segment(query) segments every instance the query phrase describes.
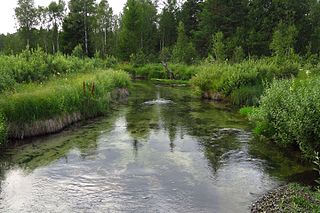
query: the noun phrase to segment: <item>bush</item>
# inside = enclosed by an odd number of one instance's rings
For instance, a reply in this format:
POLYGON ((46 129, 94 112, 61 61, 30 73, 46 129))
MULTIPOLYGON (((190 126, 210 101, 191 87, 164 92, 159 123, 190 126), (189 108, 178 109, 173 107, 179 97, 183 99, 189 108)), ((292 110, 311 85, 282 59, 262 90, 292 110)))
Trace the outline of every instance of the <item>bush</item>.
POLYGON ((319 151, 320 147, 320 118, 320 77, 315 77, 315 78, 296 81, 292 80, 275 81, 266 91, 262 97, 260 107, 253 113, 252 118, 256 123, 256 132, 272 139, 280 145, 285 147, 290 146, 298 146, 303 153, 312 156, 314 151, 319 151))

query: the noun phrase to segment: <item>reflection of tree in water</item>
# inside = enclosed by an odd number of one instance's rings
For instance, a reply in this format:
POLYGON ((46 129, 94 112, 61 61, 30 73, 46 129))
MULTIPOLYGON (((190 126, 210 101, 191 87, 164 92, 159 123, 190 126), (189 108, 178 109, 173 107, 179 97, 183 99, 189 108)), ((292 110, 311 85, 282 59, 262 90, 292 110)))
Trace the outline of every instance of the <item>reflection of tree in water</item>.
POLYGON ((133 150, 137 156, 137 154, 142 141, 147 141, 152 131, 157 131, 162 128, 167 133, 169 140, 168 144, 170 151, 174 151, 177 146, 181 145, 180 142, 182 142, 185 134, 195 137, 199 142, 205 156, 208 160, 209 165, 215 171, 220 167, 222 155, 227 152, 237 147, 237 143, 234 136, 227 136, 219 140, 212 140, 212 136, 214 132, 220 125, 224 127, 230 119, 230 113, 227 113, 223 110, 216 110, 208 104, 190 99, 190 94, 187 93, 185 89, 167 88, 169 87, 153 87, 153 93, 148 89, 147 93, 140 91, 142 95, 135 98, 131 103, 128 113, 126 114, 126 118, 128 126, 127 129, 133 138, 133 150), (149 101, 155 99, 156 97, 168 100, 172 100, 174 103, 163 105, 143 105, 143 101, 149 101))
POLYGON ((199 142, 211 168, 215 171, 221 166, 221 158, 225 153, 238 148, 239 144, 234 135, 227 135, 218 140, 213 140, 213 134, 220 125, 227 125, 220 121, 227 122, 230 118, 230 113, 222 112, 218 110, 214 110, 213 108, 198 101, 194 102, 190 101, 184 102, 175 101, 175 104, 161 107, 161 118, 164 128, 168 133, 170 141, 170 150, 173 151, 176 146, 180 145, 176 143, 182 142, 185 134, 195 137, 199 142), (180 138, 176 138, 178 134, 180 138), (209 114, 205 111, 211 112, 209 114))
POLYGON ((139 141, 146 140, 150 137, 151 127, 157 126, 158 124, 158 120, 159 118, 155 112, 155 107, 153 106, 144 106, 139 103, 139 104, 131 106, 127 114, 126 115, 127 126, 127 130, 130 134, 132 138, 139 141))

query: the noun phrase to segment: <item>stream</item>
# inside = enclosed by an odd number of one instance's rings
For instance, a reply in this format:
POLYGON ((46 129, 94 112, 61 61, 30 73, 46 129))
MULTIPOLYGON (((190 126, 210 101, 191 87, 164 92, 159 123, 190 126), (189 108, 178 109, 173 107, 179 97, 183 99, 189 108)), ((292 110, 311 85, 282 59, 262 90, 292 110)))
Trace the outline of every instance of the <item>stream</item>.
POLYGON ((254 137, 249 122, 239 115, 237 111, 225 105, 201 101, 190 94, 190 88, 158 86, 153 84, 136 82, 133 86, 131 94, 126 103, 118 105, 106 116, 98 118, 81 125, 75 125, 58 134, 30 140, 28 144, 5 150, 0 156, 0 212, 184 212, 249 212, 251 203, 270 190, 295 178, 309 170, 293 155, 286 155, 272 145, 258 141, 254 137))

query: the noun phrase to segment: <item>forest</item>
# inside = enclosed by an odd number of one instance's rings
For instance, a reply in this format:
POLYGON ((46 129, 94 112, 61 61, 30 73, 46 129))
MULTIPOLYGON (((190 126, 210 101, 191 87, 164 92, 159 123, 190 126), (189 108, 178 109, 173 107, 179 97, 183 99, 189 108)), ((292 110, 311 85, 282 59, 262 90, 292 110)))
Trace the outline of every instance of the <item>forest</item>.
POLYGON ((16 54, 27 48, 41 48, 47 53, 53 54, 59 52, 70 55, 77 45, 81 45, 84 55, 90 57, 98 54, 102 57, 113 56, 122 61, 129 61, 137 56, 143 56, 144 62, 158 62, 160 53, 170 53, 170 60, 179 63, 196 63, 211 55, 214 59, 221 60, 237 61, 246 58, 257 58, 279 54, 289 54, 291 51, 302 56, 310 57, 318 54, 320 50, 319 20, 320 10, 320 4, 317 0, 287 1, 236 0, 232 1, 212 0, 188 0, 178 3, 174 0, 170 0, 162 2, 147 0, 131 0, 127 2, 121 14, 114 14, 112 9, 106 0, 98 2, 94 0, 70 0, 67 5, 64 1, 53 2, 46 7, 36 7, 33 0, 19 0, 15 12, 19 28, 17 33, 0 36, 0 51, 4 54, 16 54), (216 42, 216 49, 211 47, 216 42), (185 47, 182 53, 181 46, 185 47))
MULTIPOLYGON (((107 0, 71 0, 67 2, 61 0, 53 1, 47 6, 36 6, 34 0, 18 0, 14 11, 17 24, 17 33, 0 34, 0 144, 4 147, 16 140, 57 132, 78 121, 91 119, 108 113, 113 103, 121 96, 127 96, 132 88, 132 82, 138 80, 150 81, 159 84, 175 86, 186 86, 190 94, 199 100, 227 104, 249 122, 254 136, 270 146, 276 145, 285 152, 300 153, 303 162, 311 163, 319 176, 320 172, 320 39, 320 2, 316 0, 172 0, 127 0, 120 15, 115 13, 107 0)), ((294 199, 282 201, 290 205, 289 211, 319 211, 319 187, 315 190, 305 189, 298 185, 289 185, 289 192, 298 191, 303 194, 300 203, 294 199), (308 196, 315 199, 303 199, 308 196)))

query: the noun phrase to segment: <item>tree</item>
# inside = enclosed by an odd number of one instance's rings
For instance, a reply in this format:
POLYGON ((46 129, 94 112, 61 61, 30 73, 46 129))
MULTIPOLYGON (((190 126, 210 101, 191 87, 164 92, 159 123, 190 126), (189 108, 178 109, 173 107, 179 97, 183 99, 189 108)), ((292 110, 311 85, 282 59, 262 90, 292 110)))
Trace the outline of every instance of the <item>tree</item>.
POLYGON ((250 0, 248 6, 249 10, 248 15, 248 24, 247 31, 248 33, 247 48, 250 54, 259 56, 264 55, 270 55, 270 44, 272 40, 273 31, 277 26, 278 23, 281 22, 288 25, 295 25, 299 35, 297 36, 298 41, 296 44, 296 50, 303 51, 307 45, 309 38, 308 38, 311 33, 309 30, 312 29, 305 16, 311 12, 309 12, 310 8, 307 2, 310 0, 294 0, 286 1, 264 0, 250 0))
MULTIPOLYGON (((232 38, 235 34, 238 28, 245 27, 248 8, 248 0, 235 0, 231 1, 219 0, 205 0, 202 7, 202 11, 200 14, 200 18, 198 31, 195 33, 196 47, 199 53, 203 56, 207 56, 209 51, 211 40, 210 41, 211 36, 217 32, 221 31, 227 41, 232 38)), ((230 49, 226 52, 232 52, 230 49)))
POLYGON ((159 26, 160 39, 161 45, 161 49, 165 48, 166 47, 172 47, 175 43, 177 39, 177 16, 176 18, 177 5, 176 0, 167 0, 166 5, 164 6, 160 15, 159 26))
POLYGON ((226 49, 224 42, 224 36, 222 32, 219 32, 214 35, 212 40, 213 40, 212 52, 213 52, 216 59, 219 62, 225 61, 226 57, 226 52, 225 47, 226 49))
POLYGON ((128 60, 132 54, 136 54, 141 50, 145 55, 156 54, 157 50, 157 25, 156 27, 157 13, 156 6, 149 0, 128 0, 124 8, 121 25, 119 38, 119 56, 124 60, 128 60))
POLYGON ((293 51, 294 45, 296 41, 297 31, 295 26, 293 25, 287 25, 282 22, 280 22, 274 31, 272 41, 270 45, 270 48, 276 56, 281 58, 289 56, 293 51))
POLYGON ((52 30, 52 37, 54 41, 52 45, 53 51, 53 53, 58 52, 60 48, 59 45, 59 28, 62 24, 65 13, 65 2, 61 0, 57 3, 54 1, 49 4, 48 9, 49 21, 51 22, 52 30))
POLYGON ((311 25, 310 28, 311 30, 309 42, 310 48, 311 53, 316 54, 320 54, 320 2, 317 0, 310 0, 310 6, 309 4, 310 9, 310 13, 308 16, 308 17, 310 20, 311 25))
POLYGON ((69 13, 63 22, 63 36, 64 48, 65 52, 70 54, 75 47, 79 44, 82 44, 84 51, 87 56, 93 56, 94 52, 94 44, 93 46, 94 41, 90 38, 93 37, 93 32, 95 21, 95 14, 96 10, 95 5, 95 0, 70 0, 69 5, 69 13))
POLYGON ((48 34, 50 26, 48 14, 48 8, 39 6, 37 9, 37 13, 38 17, 37 16, 39 27, 40 25, 39 35, 42 45, 40 46, 43 46, 45 51, 48 53, 48 42, 49 38, 48 34))
POLYGON ((26 42, 26 46, 30 46, 30 43, 32 30, 37 24, 37 10, 35 7, 34 0, 18 0, 18 5, 15 9, 15 16, 18 22, 19 26, 19 30, 22 34, 26 42))
POLYGON ((97 25, 98 41, 99 39, 98 46, 99 52, 104 56, 109 52, 111 48, 109 44, 109 48, 108 46, 108 42, 110 41, 112 32, 113 12, 112 8, 109 5, 108 1, 106 0, 101 0, 101 1, 98 6, 97 11, 97 25))
POLYGON ((189 41, 185 32, 184 26, 182 22, 179 23, 178 32, 178 37, 177 42, 173 50, 173 55, 172 57, 174 62, 179 63, 183 63, 190 64, 194 62, 196 55, 196 53, 195 48, 194 48, 192 43, 190 42, 189 41))
POLYGON ((186 0, 182 6, 180 16, 181 20, 184 24, 187 36, 189 37, 193 36, 194 32, 196 32, 199 28, 199 21, 200 17, 199 17, 202 10, 201 6, 203 2, 202 0, 186 0))

